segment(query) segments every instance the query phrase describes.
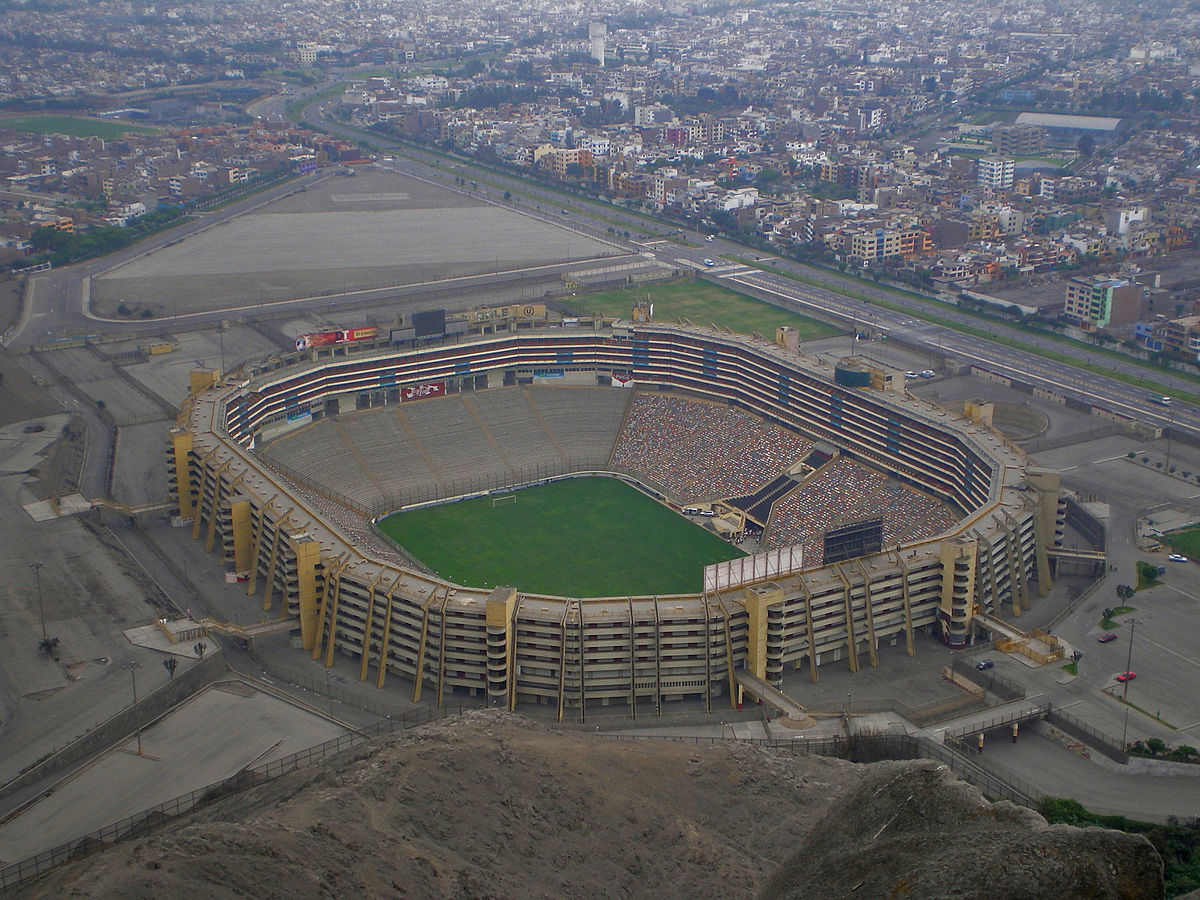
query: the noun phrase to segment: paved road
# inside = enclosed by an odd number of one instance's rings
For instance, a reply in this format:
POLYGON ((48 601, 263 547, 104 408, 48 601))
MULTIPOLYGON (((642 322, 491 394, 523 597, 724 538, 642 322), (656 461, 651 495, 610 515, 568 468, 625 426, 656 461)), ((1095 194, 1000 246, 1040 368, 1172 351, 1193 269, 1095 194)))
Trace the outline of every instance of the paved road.
POLYGON ((1010 773, 1051 796, 1083 798, 1088 809, 1096 813, 1122 815, 1141 820, 1164 821, 1169 815, 1190 818, 1200 806, 1200 766, 1194 776, 1170 776, 1134 774, 1094 758, 1085 758, 1076 751, 1046 736, 1046 725, 1023 730, 1016 743, 1001 739, 991 740, 985 746, 984 753, 973 757, 976 763, 998 774, 1010 773))
MULTIPOLYGON (((1066 363, 1043 358, 1034 353, 1005 346, 917 318, 915 313, 898 312, 826 289, 799 284, 783 276, 744 267, 712 269, 712 277, 796 311, 832 315, 866 330, 878 332, 922 348, 934 358, 953 358, 969 362, 987 370, 1053 391, 1057 394, 1140 421, 1171 427, 1194 436, 1200 436, 1200 409, 1178 401, 1164 407, 1151 401, 1147 391, 1104 376, 1087 372, 1066 363)), ((1182 379, 1171 379, 1179 389, 1195 390, 1182 379)), ((1132 362, 1120 365, 1138 375, 1132 362)), ((697 251, 684 251, 673 255, 691 256, 697 251)))

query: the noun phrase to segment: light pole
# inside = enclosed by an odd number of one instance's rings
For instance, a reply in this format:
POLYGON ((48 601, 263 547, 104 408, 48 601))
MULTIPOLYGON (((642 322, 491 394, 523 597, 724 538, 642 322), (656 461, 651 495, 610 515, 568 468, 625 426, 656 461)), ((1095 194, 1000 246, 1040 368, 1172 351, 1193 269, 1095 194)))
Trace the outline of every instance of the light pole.
POLYGON ((39 611, 43 646, 48 642, 48 638, 45 620, 43 598, 40 583, 40 571, 45 563, 39 561, 30 564, 35 573, 35 579, 39 605, 39 611))
POLYGON ((1168 414, 1167 442, 1166 459, 1166 469, 1168 474, 1170 474, 1171 445, 1173 426, 1173 408, 1168 407, 1168 414))
POLYGON ((136 670, 141 666, 137 661, 133 661, 122 666, 130 672, 133 692, 133 710, 135 721, 135 727, 137 739, 137 754, 142 756, 142 745, 140 727, 140 713, 137 706, 136 675, 136 670))
POLYGON ((1125 712, 1122 741, 1122 746, 1123 752, 1126 746, 1126 743, 1129 709, 1127 701, 1128 689, 1130 680, 1127 676, 1130 671, 1131 663, 1133 639, 1135 629, 1138 624, 1142 624, 1140 620, 1130 618, 1125 621, 1131 626, 1126 668, 1124 673, 1126 677, 1124 681, 1123 702, 1125 705, 1125 712))

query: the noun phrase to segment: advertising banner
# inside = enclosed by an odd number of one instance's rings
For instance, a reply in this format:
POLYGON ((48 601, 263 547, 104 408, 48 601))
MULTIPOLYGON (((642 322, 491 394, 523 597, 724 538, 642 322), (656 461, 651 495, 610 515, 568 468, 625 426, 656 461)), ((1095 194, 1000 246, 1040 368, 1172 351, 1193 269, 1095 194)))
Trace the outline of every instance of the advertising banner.
POLYGON ((417 385, 411 385, 400 388, 400 397, 402 401, 422 399, 433 397, 440 397, 445 395, 445 383, 442 382, 417 385))
POLYGON ((327 332, 315 333, 301 335, 296 338, 296 350, 301 351, 311 348, 316 347, 333 345, 339 341, 341 335, 341 331, 331 331, 327 332))

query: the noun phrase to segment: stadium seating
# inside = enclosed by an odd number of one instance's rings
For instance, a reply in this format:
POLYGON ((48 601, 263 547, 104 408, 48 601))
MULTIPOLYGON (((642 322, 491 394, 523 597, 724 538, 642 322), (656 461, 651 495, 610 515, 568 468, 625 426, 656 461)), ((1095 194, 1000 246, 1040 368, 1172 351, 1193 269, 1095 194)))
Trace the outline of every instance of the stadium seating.
POLYGON ((540 387, 506 388, 347 413, 294 431, 260 448, 262 457, 299 473, 308 481, 365 509, 420 501, 539 478, 581 468, 605 466, 631 395, 605 387, 540 387))
POLYGON ((859 518, 883 516, 883 546, 931 537, 949 528, 956 518, 952 510, 934 498, 846 457, 842 457, 821 470, 805 484, 776 503, 763 543, 765 549, 803 545, 805 565, 817 565, 823 561, 823 533, 833 526, 859 518))
MULTIPOLYGON (((813 442, 733 407, 662 393, 632 392, 608 388, 527 386, 505 388, 351 413, 299 429, 268 444, 262 455, 302 474, 306 480, 367 510, 533 480, 567 470, 611 466, 629 472, 662 489, 680 503, 751 497, 760 522, 770 514, 764 548, 804 545, 807 564, 820 563, 824 530, 859 517, 883 515, 885 545, 937 535, 955 521, 954 513, 937 500, 844 456, 829 464, 795 490, 783 475, 799 461, 813 458, 813 442)), ((309 491, 308 495, 337 525, 374 548, 382 548, 364 518, 309 491)))
POLYGON ((748 494, 779 475, 808 453, 812 443, 783 429, 728 406, 670 395, 637 393, 613 454, 612 463, 658 485, 679 502, 703 501, 748 494))

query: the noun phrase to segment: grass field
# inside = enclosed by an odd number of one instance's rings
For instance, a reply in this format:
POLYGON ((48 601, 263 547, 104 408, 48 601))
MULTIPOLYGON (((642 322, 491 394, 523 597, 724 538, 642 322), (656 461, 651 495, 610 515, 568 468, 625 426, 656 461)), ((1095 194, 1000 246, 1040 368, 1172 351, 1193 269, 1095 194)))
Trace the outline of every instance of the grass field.
POLYGON ((1173 550, 1190 557, 1200 558, 1200 526, 1194 526, 1166 534, 1165 538, 1173 550))
POLYGON ((17 131, 41 134, 59 134, 77 137, 94 136, 107 140, 120 138, 123 134, 132 132, 145 133, 156 133, 157 129, 112 120, 83 117, 46 115, 0 120, 0 127, 17 131))
POLYGON ((772 340, 777 326, 790 325, 799 331, 801 340, 831 336, 841 332, 836 326, 783 310, 719 285, 698 280, 641 286, 635 289, 601 292, 567 298, 566 305, 576 314, 596 313, 630 318, 633 302, 649 297, 654 304, 655 320, 671 324, 685 317, 696 326, 720 325, 743 335, 756 331, 772 340))
POLYGON ((494 505, 490 496, 395 514, 378 523, 382 531, 445 579, 467 586, 511 585, 525 592, 580 597, 689 593, 701 591, 703 566, 742 556, 742 551, 615 478, 593 477, 558 481, 515 492, 516 500, 494 505))

